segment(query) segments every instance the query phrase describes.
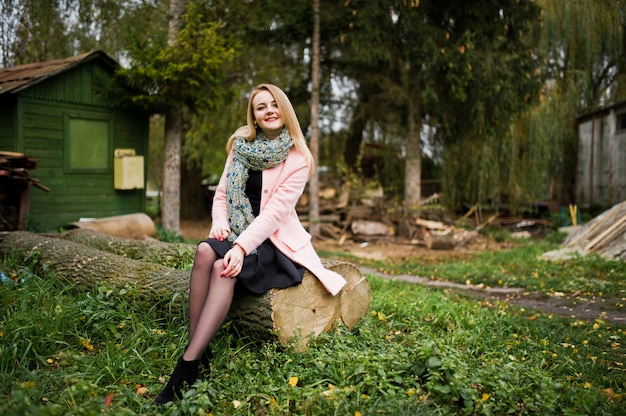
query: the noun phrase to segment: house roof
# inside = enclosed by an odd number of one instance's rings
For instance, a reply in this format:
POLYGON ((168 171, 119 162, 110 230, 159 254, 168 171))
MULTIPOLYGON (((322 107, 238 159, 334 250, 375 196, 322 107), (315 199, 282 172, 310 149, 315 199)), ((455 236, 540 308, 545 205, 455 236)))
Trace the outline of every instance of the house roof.
POLYGON ((577 115, 576 117, 579 121, 586 118, 604 113, 616 108, 626 106, 626 100, 620 101, 612 104, 596 108, 587 112, 577 115))
POLYGON ((48 61, 28 64, 6 68, 0 68, 0 94, 11 93, 17 93, 47 79, 70 69, 80 64, 99 58, 105 60, 107 64, 115 68, 118 64, 111 58, 102 51, 93 51, 71 57, 48 61))

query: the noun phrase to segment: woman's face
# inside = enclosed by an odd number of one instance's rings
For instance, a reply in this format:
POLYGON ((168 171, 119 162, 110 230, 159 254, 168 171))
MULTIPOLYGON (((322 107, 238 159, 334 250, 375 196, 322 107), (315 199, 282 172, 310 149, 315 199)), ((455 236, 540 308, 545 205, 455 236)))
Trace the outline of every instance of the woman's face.
POLYGON ((254 118, 257 124, 263 131, 267 137, 271 139, 275 138, 279 135, 285 124, 275 99, 269 91, 262 90, 255 95, 252 101, 252 107, 254 118))

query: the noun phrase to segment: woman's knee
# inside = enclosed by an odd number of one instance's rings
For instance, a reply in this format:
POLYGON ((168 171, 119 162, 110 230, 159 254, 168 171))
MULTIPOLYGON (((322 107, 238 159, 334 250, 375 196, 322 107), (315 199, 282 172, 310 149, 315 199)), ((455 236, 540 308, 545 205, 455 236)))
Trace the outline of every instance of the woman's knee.
POLYGON ((213 265, 211 271, 211 285, 234 286, 236 282, 236 278, 226 277, 222 277, 221 275, 225 268, 220 258, 213 265))
POLYGON ((217 257, 215 252, 209 244, 205 242, 201 242, 197 247, 195 256, 194 261, 194 266, 203 267, 210 267, 216 261, 217 257))
POLYGON ((216 278, 221 278, 221 274, 224 270, 225 269, 222 261, 215 261, 212 265, 211 271, 211 275, 218 277, 216 278))

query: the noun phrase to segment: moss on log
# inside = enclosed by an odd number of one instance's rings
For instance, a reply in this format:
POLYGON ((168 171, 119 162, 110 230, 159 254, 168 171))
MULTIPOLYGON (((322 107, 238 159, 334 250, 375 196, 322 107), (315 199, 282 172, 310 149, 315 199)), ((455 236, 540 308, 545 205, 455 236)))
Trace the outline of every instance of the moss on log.
POLYGON ((179 269, 188 268, 193 264, 195 253, 196 245, 181 243, 169 243, 156 240, 139 240, 113 236, 100 232, 89 229, 73 229, 60 235, 60 238, 82 244, 86 246, 133 259, 145 261, 165 266, 179 269))
POLYGON ((123 287, 127 284, 133 284, 142 296, 149 299, 167 297, 177 293, 186 293, 188 286, 189 271, 172 269, 158 264, 132 259, 100 250, 75 242, 62 239, 57 236, 43 235, 26 232, 13 232, 0 236, 0 256, 16 256, 22 263, 31 267, 38 274, 52 274, 57 278, 92 290, 100 284, 112 288, 123 287))

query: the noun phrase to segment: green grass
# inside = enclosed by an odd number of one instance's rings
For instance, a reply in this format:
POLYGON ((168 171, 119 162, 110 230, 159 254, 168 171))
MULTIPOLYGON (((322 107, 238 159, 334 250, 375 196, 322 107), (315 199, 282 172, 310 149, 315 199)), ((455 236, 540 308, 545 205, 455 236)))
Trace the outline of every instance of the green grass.
MULTIPOLYGON (((626 405, 626 328, 601 321, 582 321, 520 309, 503 302, 476 299, 451 291, 442 291, 370 276, 372 295, 369 313, 351 332, 342 327, 319 337, 304 354, 271 342, 255 338, 226 325, 214 344, 215 358, 211 378, 198 382, 182 401, 160 408, 151 403, 162 387, 159 378, 169 373, 186 344, 186 312, 169 308, 171 301, 153 304, 144 303, 132 287, 114 290, 102 287, 92 293, 61 285, 51 276, 37 276, 6 258, 2 269, 8 278, 0 286, 0 415, 97 415, 211 414, 264 415, 446 415, 453 414, 586 415, 620 415, 626 405)), ((421 274, 463 282, 518 286, 544 291, 569 290, 572 275, 578 283, 590 278, 603 282, 602 291, 618 296, 624 288, 615 273, 623 272, 620 264, 594 259, 577 259, 574 266, 538 262, 534 256, 548 245, 523 245, 505 252, 493 252, 462 262, 420 266, 418 259, 376 265, 389 272, 421 274)), ((599 282, 583 289, 598 294, 599 282)))
POLYGON ((605 259, 597 255, 592 255, 565 260, 550 261, 539 258, 541 254, 559 248, 558 244, 544 240, 519 240, 513 243, 515 249, 485 251, 463 260, 449 260, 439 263, 425 262, 419 257, 402 258, 398 257, 384 261, 366 261, 341 253, 322 253, 323 257, 340 258, 370 266, 382 272, 394 275, 405 274, 474 285, 483 285, 487 287, 514 287, 543 293, 547 295, 558 293, 609 299, 614 303, 614 307, 626 313, 624 305, 626 296, 626 262, 605 259))

